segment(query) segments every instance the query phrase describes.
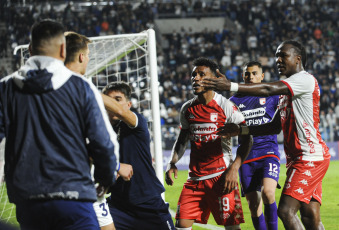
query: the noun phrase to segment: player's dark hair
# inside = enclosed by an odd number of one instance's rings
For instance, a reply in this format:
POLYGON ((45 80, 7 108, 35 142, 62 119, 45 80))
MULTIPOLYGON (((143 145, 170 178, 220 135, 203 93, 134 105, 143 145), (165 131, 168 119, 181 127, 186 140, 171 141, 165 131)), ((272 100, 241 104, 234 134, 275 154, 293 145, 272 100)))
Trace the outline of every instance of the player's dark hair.
POLYGON ((126 83, 121 81, 122 82, 112 82, 107 85, 106 85, 102 91, 103 94, 107 95, 110 93, 108 92, 115 91, 120 92, 129 100, 131 100, 131 92, 132 90, 130 86, 126 83))
POLYGON ((192 64, 194 65, 192 66, 205 66, 210 68, 211 72, 216 76, 218 76, 216 72, 217 68, 218 70, 219 68, 218 64, 214 61, 210 59, 202 57, 201 57, 194 59, 192 64))
POLYGON ((250 61, 248 62, 243 65, 243 69, 250 67, 257 66, 262 69, 262 64, 258 61, 250 61))
POLYGON ((59 36, 63 35, 63 34, 65 30, 62 24, 56 21, 50 19, 46 19, 35 23, 31 28, 31 41, 30 45, 33 53, 37 55, 38 54, 44 54, 44 45, 51 39, 53 39, 59 36))
POLYGON ((295 40, 287 40, 281 43, 284 45, 285 44, 289 44, 293 46, 296 53, 296 54, 301 56, 303 68, 305 69, 306 68, 307 60, 307 56, 305 48, 302 44, 295 40))
POLYGON ((88 43, 92 42, 86 36, 76 33, 77 32, 67 31, 69 32, 65 32, 66 44, 66 55, 65 64, 71 63, 71 62, 75 61, 78 56, 78 54, 79 52, 88 48, 88 43))

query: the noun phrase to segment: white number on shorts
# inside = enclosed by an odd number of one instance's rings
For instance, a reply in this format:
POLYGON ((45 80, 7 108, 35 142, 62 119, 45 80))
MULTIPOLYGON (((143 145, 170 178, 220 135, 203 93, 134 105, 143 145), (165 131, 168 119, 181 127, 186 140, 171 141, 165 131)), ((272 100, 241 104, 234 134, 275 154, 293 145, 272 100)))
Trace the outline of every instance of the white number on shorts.
POLYGON ((277 174, 278 173, 277 168, 278 170, 278 166, 275 164, 269 163, 270 167, 269 171, 272 171, 277 174))
POLYGON ((98 206, 101 207, 103 212, 102 211, 102 216, 107 216, 108 215, 108 211, 107 211, 105 203, 102 203, 98 206))
POLYGON ((223 197, 221 201, 221 197, 219 197, 220 211, 228 211, 230 210, 229 203, 229 198, 227 197, 223 197))

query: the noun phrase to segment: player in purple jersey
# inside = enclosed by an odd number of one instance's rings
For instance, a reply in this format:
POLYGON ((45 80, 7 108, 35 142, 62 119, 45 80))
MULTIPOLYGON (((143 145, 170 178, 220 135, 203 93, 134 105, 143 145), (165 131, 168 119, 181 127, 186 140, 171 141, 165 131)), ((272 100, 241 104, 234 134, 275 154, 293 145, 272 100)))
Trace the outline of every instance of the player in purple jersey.
MULTIPOLYGON (((279 178, 280 166, 280 155, 278 150, 277 135, 268 135, 266 136, 253 136, 253 145, 250 153, 239 170, 242 193, 243 197, 245 195, 248 202, 253 224, 256 229, 266 230, 264 229, 276 230, 278 226, 277 206, 275 200, 275 192, 279 178), (262 206, 263 202, 265 207, 265 216, 263 215, 262 206)), ((236 94, 229 99, 234 102, 241 110, 245 118, 247 126, 255 126, 270 122, 275 114, 279 100, 279 96, 277 95, 267 97, 249 96, 236 94)), ((264 79, 261 63, 256 61, 250 61, 244 65, 242 76, 246 84, 259 83, 264 79)))

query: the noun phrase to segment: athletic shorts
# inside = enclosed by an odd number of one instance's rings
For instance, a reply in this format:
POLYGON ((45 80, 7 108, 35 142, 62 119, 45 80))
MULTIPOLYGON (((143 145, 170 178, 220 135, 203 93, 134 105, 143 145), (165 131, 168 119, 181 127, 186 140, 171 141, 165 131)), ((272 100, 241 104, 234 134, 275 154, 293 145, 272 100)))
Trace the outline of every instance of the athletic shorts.
POLYGON ((99 222, 99 226, 102 227, 110 224, 113 223, 113 220, 109 210, 109 208, 105 197, 101 197, 95 202, 93 204, 94 209, 97 216, 98 222, 99 222))
POLYGON ((322 200, 322 181, 326 173, 330 163, 330 159, 326 159, 322 161, 304 161, 300 160, 293 162, 286 172, 287 176, 282 194, 290 196, 300 201, 308 204, 311 200, 312 197, 321 204, 322 200))
POLYGON ((237 225, 244 222, 243 212, 238 187, 229 194, 223 194, 224 174, 207 180, 195 181, 189 180, 184 184, 178 203, 176 215, 176 219, 193 219, 197 223, 206 224, 211 212, 217 224, 227 226, 237 225))
POLYGON ((154 198, 150 200, 137 205, 132 205, 127 203, 126 200, 120 199, 112 199, 112 197, 107 198, 108 203, 115 227, 120 230, 138 230, 142 229, 157 230, 175 230, 172 218, 169 212, 169 204, 164 202, 161 196, 154 198))
POLYGON ((100 230, 98 222, 93 206, 93 202, 86 202, 66 200, 51 200, 41 201, 36 200, 34 201, 27 201, 16 204, 16 216, 22 230, 65 230, 63 229, 72 230, 100 230))
POLYGON ((241 192, 242 196, 250 192, 257 191, 261 191, 262 186, 262 182, 264 178, 269 178, 273 179, 278 182, 279 178, 280 170, 280 162, 278 158, 272 157, 268 157, 255 161, 243 164, 240 168, 239 172, 241 187, 241 192))

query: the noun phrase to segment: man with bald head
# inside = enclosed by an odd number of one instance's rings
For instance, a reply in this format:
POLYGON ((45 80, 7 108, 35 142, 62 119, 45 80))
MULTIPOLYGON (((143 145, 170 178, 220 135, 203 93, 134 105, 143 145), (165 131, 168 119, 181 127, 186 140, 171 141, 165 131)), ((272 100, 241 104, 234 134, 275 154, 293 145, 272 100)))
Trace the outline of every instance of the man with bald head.
POLYGON ((17 219, 22 229, 31 230, 56 229, 100 229, 92 204, 98 197, 91 177, 89 159, 92 158, 95 169, 94 176, 96 181, 100 186, 107 187, 111 186, 115 180, 120 165, 118 160, 118 144, 115 133, 110 125, 101 96, 93 84, 64 66, 66 55, 66 46, 63 26, 58 22, 50 20, 44 20, 33 25, 31 32, 30 52, 32 56, 27 61, 19 70, 0 81, 0 141, 6 137, 5 160, 5 176, 9 200, 16 205, 17 219))

